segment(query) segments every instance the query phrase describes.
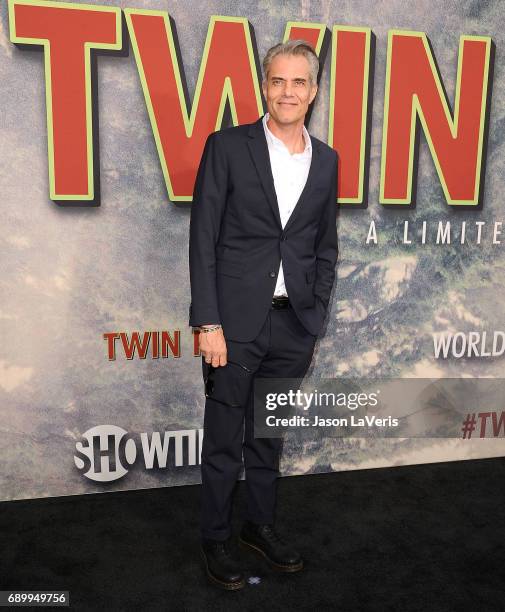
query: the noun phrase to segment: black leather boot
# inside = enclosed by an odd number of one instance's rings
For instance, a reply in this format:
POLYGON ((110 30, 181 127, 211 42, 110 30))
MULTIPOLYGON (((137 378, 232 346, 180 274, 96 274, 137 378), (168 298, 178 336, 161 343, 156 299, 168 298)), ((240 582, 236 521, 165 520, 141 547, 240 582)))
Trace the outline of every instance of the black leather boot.
POLYGON ((201 548, 206 568, 207 575, 214 583, 222 588, 229 590, 237 590, 245 587, 245 578, 238 564, 231 555, 229 546, 230 540, 221 541, 209 539, 202 539, 201 548))
POLYGON ((257 525, 249 521, 245 521, 239 537, 239 542, 242 547, 252 549, 259 553, 276 569, 286 572, 295 572, 303 569, 303 560, 298 552, 283 541, 274 530, 272 525, 257 525))

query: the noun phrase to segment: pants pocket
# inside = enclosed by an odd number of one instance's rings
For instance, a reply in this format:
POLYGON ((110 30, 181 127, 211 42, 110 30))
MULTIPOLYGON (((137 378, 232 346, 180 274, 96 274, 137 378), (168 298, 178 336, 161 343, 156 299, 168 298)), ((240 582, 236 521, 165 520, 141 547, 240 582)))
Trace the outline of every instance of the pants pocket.
POLYGON ((231 407, 236 407, 245 406, 250 391, 253 373, 246 365, 228 361, 226 366, 220 366, 216 368, 204 362, 204 368, 205 396, 215 401, 231 407))

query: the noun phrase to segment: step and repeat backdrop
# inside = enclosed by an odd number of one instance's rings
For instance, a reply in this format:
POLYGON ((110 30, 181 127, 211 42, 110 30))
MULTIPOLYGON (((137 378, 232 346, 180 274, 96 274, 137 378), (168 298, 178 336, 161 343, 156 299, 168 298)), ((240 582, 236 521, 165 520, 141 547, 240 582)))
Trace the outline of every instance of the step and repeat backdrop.
MULTIPOLYGON (((303 38, 312 43, 321 60, 319 91, 307 126, 310 132, 339 151, 339 264, 326 327, 318 342, 309 375, 317 379, 437 379, 501 378, 505 372, 505 100, 503 3, 499 1, 338 2, 301 0, 284 2, 115 0, 85 3, 8 0, 0 7, 0 190, 1 196, 0 273, 0 498, 6 500, 199 483, 204 399, 200 359, 195 336, 189 326, 188 233, 193 184, 204 142, 211 131, 257 120, 265 111, 261 93, 261 59, 272 45, 289 38, 303 38)), ((499 403, 477 408, 474 427, 450 437, 286 436, 281 465, 283 476, 505 455, 505 416, 499 403)))

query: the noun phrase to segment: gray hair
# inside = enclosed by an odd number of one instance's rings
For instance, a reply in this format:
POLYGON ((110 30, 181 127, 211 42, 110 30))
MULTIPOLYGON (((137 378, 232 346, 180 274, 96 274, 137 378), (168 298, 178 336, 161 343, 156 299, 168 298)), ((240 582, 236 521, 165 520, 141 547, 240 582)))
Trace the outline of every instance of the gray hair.
POLYGON ((309 64, 309 77, 312 85, 317 84, 317 77, 319 70, 319 60, 313 48, 308 42, 301 39, 293 39, 276 45, 269 49, 263 61, 264 80, 268 79, 268 73, 271 63, 275 57, 282 54, 289 55, 301 55, 305 57, 309 64))

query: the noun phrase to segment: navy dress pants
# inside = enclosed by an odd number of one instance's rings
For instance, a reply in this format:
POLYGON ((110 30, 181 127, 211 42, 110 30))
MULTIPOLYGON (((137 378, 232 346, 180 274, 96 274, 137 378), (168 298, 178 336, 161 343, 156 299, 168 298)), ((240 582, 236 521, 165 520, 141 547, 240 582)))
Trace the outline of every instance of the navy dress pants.
POLYGON ((277 481, 282 438, 254 438, 253 389, 254 378, 303 378, 310 365, 317 337, 312 335, 304 328, 291 308, 278 310, 271 308, 259 335, 252 342, 239 342, 226 340, 228 365, 214 368, 202 361, 203 374, 211 397, 206 397, 204 420, 204 435, 201 457, 201 537, 225 541, 231 534, 230 523, 233 491, 243 465, 245 469, 247 504, 247 519, 257 524, 274 524, 277 481))

